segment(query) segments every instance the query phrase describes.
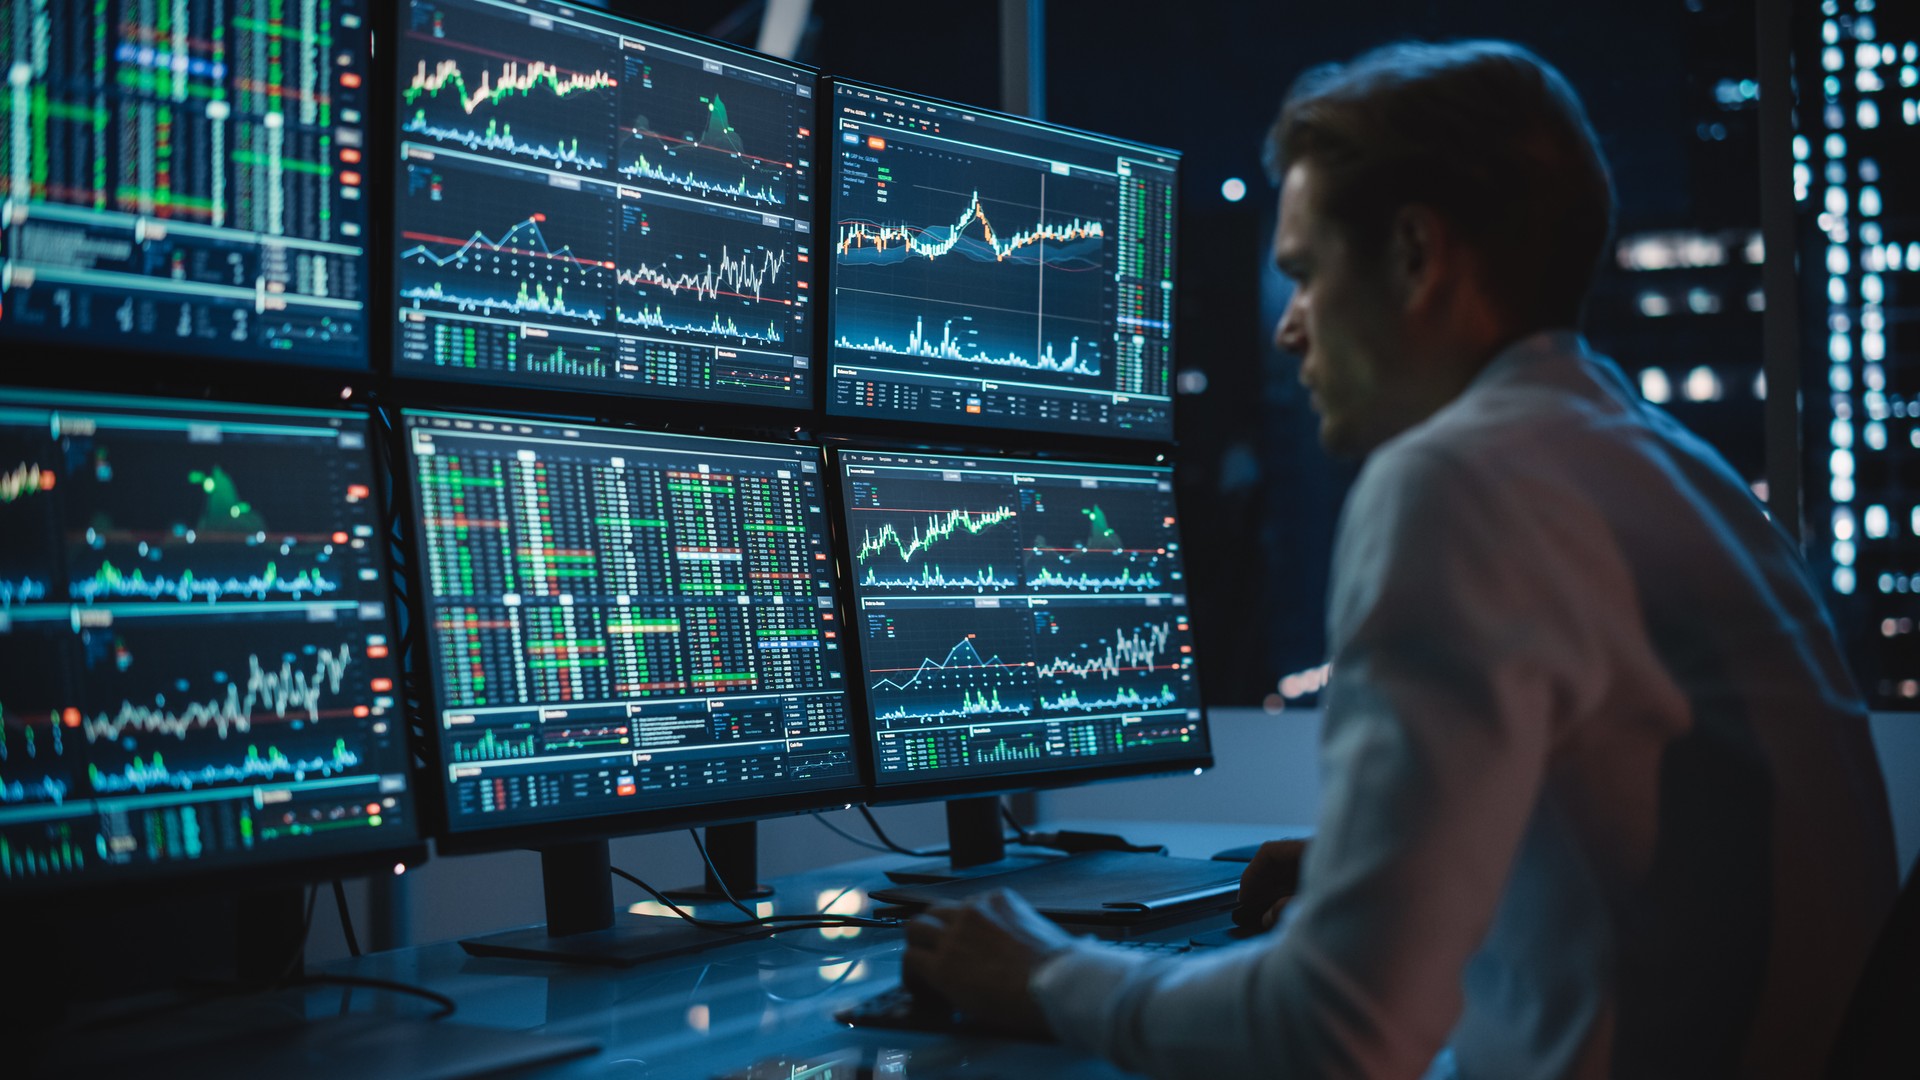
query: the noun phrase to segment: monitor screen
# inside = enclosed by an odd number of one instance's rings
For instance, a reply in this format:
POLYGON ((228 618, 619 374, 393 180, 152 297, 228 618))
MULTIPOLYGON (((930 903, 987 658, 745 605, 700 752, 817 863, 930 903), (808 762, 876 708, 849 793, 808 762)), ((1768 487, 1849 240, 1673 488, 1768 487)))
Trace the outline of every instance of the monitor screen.
POLYGON ((558 423, 411 411, 405 415, 424 588, 420 611, 432 661, 433 707, 451 833, 496 829, 858 786, 818 448, 653 434, 558 423))
POLYGON ((1170 468, 845 451, 838 458, 877 782, 882 785, 1206 758, 1209 745, 1197 682, 1170 468))
POLYGON ((399 172, 395 193, 396 375, 544 388, 806 408, 812 407, 810 309, 814 76, 808 69, 569 5, 538 0, 406 0, 402 7, 396 97, 399 172))
POLYGON ((1170 441, 1177 153, 853 84, 837 83, 833 92, 831 201, 833 257, 828 312, 828 414, 1170 441))
MULTIPOLYGON (((25 341, 360 369, 368 367, 366 313, 365 86, 370 55, 367 0, 287 0, 283 3, 99 0, 93 3, 9 4, 0 21, 7 79, 0 119, 0 343, 25 341)), ((44 353, 8 348, 12 364, 44 363, 44 353)))
POLYGON ((0 891, 399 849, 417 842, 387 605, 386 561, 366 414, 0 389, 0 891))

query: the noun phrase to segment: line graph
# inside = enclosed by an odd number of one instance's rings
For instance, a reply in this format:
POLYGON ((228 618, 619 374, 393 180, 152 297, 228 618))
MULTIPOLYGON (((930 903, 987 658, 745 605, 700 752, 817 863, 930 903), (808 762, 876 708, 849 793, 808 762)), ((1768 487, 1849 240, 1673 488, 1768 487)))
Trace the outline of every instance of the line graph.
POLYGON ((17 603, 30 603, 44 599, 49 591, 47 581, 34 577, 28 576, 0 580, 0 609, 10 608, 17 603))
POLYGON ((1028 716, 1033 709, 1032 664, 1021 660, 1005 661, 997 651, 983 657, 976 645, 976 633, 966 633, 950 646, 939 660, 923 656, 913 668, 870 667, 870 688, 877 720, 921 720, 968 716, 1028 716))
POLYGON ((923 564, 919 571, 892 571, 883 574, 879 569, 870 566, 858 582, 862 588, 884 590, 900 590, 912 593, 951 590, 967 592, 986 592, 1008 590, 1019 585, 1018 577, 988 566, 969 572, 948 574, 938 564, 923 564))
POLYGON ((706 261, 700 269, 676 270, 643 261, 617 272, 616 279, 620 284, 660 289, 675 297, 686 291, 699 300, 710 300, 722 297, 747 298, 790 305, 790 299, 763 297, 763 287, 777 282, 788 261, 787 252, 761 247, 758 252, 744 251, 736 259, 723 244, 718 259, 706 261))
POLYGON ((1035 674, 1040 678, 1115 679, 1125 673, 1179 667, 1178 663, 1164 664, 1159 662, 1168 658, 1174 625, 1168 620, 1130 628, 1115 627, 1108 636, 1067 651, 1079 653, 1072 656, 1055 656, 1036 663, 1035 674))
POLYGON ((339 590, 340 583, 315 570, 303 570, 290 577, 281 575, 275 562, 270 561, 261 573, 245 577, 197 577, 190 568, 177 576, 157 574, 150 577, 140 569, 124 570, 107 561, 92 576, 73 582, 71 590, 74 599, 89 605, 101 599, 172 599, 187 603, 198 601, 213 602, 237 597, 258 600, 281 597, 299 600, 323 596, 339 590))
POLYGON ((271 711, 276 719, 301 718, 313 723, 321 720, 321 702, 326 695, 339 693, 351 660, 350 646, 343 642, 337 649, 311 648, 304 658, 285 653, 276 667, 256 654, 248 655, 245 682, 226 680, 224 693, 211 699, 193 702, 176 709, 168 707, 161 697, 152 705, 123 701, 116 709, 83 718, 81 728, 88 742, 115 741, 128 734, 166 736, 184 740, 190 735, 210 728, 221 739, 252 730, 257 709, 271 711), (310 666, 298 666, 303 658, 310 666))
POLYGON ((1144 694, 1132 688, 1123 687, 1106 696, 1081 697, 1079 690, 1072 689, 1050 699, 1043 691, 1039 698, 1040 709, 1049 712, 1091 712, 1136 709, 1144 710, 1170 707, 1179 703, 1181 697, 1168 685, 1163 683, 1158 689, 1144 694))
POLYGON ((659 304, 651 308, 642 307, 630 312, 623 308, 616 308, 616 319, 619 324, 654 330, 676 335, 717 336, 735 338, 764 345, 778 344, 786 339, 777 323, 768 323, 764 329, 747 329, 732 319, 715 313, 705 324, 694 320, 682 321, 669 316, 659 304))
POLYGON ((974 320, 972 315, 944 321, 938 341, 926 336, 924 316, 916 316, 913 328, 902 341, 878 334, 863 342, 843 333, 833 342, 837 347, 896 355, 949 360, 979 365, 1022 368, 1033 371, 1063 373, 1094 377, 1100 375, 1101 367, 1097 348, 1089 341, 1086 356, 1082 355, 1082 343, 1078 336, 1070 338, 1064 355, 1056 355, 1054 342, 1047 342, 1032 357, 1013 350, 996 352, 991 347, 969 339, 968 324, 974 320), (954 333, 956 321, 963 327, 960 337, 954 333))
POLYGON ((1043 221, 1003 239, 993 228, 976 189, 957 221, 945 226, 885 225, 857 220, 840 222, 835 252, 846 265, 891 265, 915 257, 934 260, 955 252, 974 262, 993 263, 1015 261, 1078 269, 1098 269, 1098 248, 1106 233, 1102 221, 1076 218, 1053 225, 1043 221), (981 234, 976 238, 966 232, 977 223, 981 234), (1045 248, 1049 240, 1057 246, 1051 254, 1045 248))
POLYGON ((417 231, 404 231, 402 237, 417 242, 400 252, 401 260, 416 260, 439 267, 462 266, 477 251, 508 255, 537 258, 572 264, 583 269, 613 269, 615 264, 610 261, 578 257, 570 242, 556 249, 549 246, 540 225, 547 220, 545 213, 536 213, 508 228, 497 241, 478 229, 463 240, 417 231), (453 246, 453 251, 443 255, 436 255, 428 245, 453 246))
POLYGON ((667 206, 622 206, 619 227, 621 263, 614 275, 619 319, 624 325, 705 344, 774 347, 786 342, 805 328, 804 243, 799 236, 769 232, 761 223, 667 206))
POLYGON ((451 292, 438 281, 426 286, 411 286, 400 291, 401 298, 419 303, 436 304, 461 313, 479 312, 491 316, 533 314, 582 322, 597 327, 606 319, 604 305, 570 303, 567 299, 565 286, 555 286, 550 294, 545 285, 532 285, 523 281, 515 294, 505 296, 483 290, 457 288, 451 292))
POLYGON ((330 776, 349 772, 363 763, 361 755, 348 748, 344 739, 336 739, 328 752, 304 757, 291 757, 270 744, 265 750, 250 744, 239 762, 180 768, 169 767, 162 753, 155 751, 148 760, 137 757, 120 769, 101 769, 96 763, 88 766, 89 785, 98 794, 117 794, 133 791, 144 793, 155 790, 191 790, 195 788, 260 782, 284 778, 299 780, 312 776, 330 776))
POLYGON ((476 130, 468 127, 443 125, 430 121, 425 110, 417 110, 402 126, 402 131, 425 136, 438 142, 455 144, 471 151, 504 153, 512 157, 569 166, 581 171, 596 172, 606 167, 606 161, 590 150, 582 151, 579 138, 561 138, 549 143, 521 139, 514 135, 512 124, 490 119, 484 129, 476 130))

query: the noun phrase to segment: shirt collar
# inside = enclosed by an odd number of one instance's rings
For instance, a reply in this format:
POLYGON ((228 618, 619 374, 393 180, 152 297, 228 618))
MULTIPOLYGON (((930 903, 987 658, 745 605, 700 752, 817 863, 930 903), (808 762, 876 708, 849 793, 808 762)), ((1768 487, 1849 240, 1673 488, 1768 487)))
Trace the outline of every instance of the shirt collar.
POLYGON ((1574 329, 1555 329, 1536 332, 1516 340, 1500 350, 1467 385, 1467 393, 1484 385, 1502 381, 1511 374, 1540 360, 1572 357, 1585 359, 1592 356, 1584 335, 1574 329))

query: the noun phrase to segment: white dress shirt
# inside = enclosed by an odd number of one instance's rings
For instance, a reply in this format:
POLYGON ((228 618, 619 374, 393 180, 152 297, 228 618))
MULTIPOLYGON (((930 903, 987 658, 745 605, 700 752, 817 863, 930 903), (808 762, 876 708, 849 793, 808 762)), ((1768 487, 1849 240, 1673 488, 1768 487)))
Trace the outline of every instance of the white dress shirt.
POLYGON ((1165 1077, 1595 1077, 1816 1076, 1897 883, 1888 807, 1863 708, 1802 560, 1720 456, 1664 413, 1642 402, 1618 369, 1571 333, 1546 333, 1504 349, 1453 403, 1375 451, 1359 476, 1338 529, 1328 620, 1332 663, 1321 748, 1325 787, 1316 834, 1282 932, 1203 955, 1149 958, 1081 942, 1037 969, 1031 987, 1059 1037, 1133 1069, 1165 1077))

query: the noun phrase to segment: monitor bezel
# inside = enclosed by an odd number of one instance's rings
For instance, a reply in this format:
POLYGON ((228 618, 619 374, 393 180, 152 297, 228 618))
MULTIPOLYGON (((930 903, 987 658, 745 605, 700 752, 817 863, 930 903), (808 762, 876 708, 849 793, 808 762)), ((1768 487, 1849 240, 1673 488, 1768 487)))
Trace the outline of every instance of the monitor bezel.
MULTIPOLYGON (((412 815, 400 828, 401 838, 359 850, 310 855, 294 852, 256 862, 245 859, 208 865, 184 859, 105 877, 54 877, 9 885, 0 891, 0 906, 38 903, 51 898, 83 900, 121 890, 136 890, 143 895, 197 895, 215 892, 305 885, 338 878, 379 875, 399 865, 411 870, 428 861, 428 820, 415 760, 416 748, 406 724, 405 703, 396 696, 400 740, 407 756, 401 770, 407 776, 412 815)), ((356 417, 365 426, 378 523, 391 529, 393 501, 374 412, 362 404, 324 407, 288 402, 289 396, 243 398, 230 393, 218 397, 186 398, 155 393, 123 394, 76 389, 70 386, 9 384, 4 390, 94 403, 109 408, 171 407, 183 410, 206 407, 240 410, 253 406, 291 414, 356 417)), ((394 567, 390 549, 383 543, 378 550, 389 640, 398 642, 395 599, 390 584, 394 567)))
MULTIPOLYGON (((767 794, 558 820, 453 829, 443 745, 439 739, 436 673, 423 623, 410 627, 404 675, 416 756, 415 781, 424 820, 440 854, 474 854, 517 849, 527 849, 716 825, 749 822, 839 808, 862 802, 867 794, 866 729, 848 693, 847 712, 856 767, 849 783, 783 794, 767 794)), ((394 520, 403 526, 409 619, 423 619, 427 580, 419 528, 421 507, 407 425, 408 417, 422 414, 535 423, 561 423, 642 437, 705 438, 811 450, 817 457, 831 530, 831 482, 824 448, 796 427, 787 442, 710 430, 705 425, 689 424, 690 430, 662 430, 609 420, 518 410, 493 410, 480 414, 409 402, 384 409, 392 423, 381 425, 395 444, 387 448, 395 464, 390 472, 401 500, 394 520)), ((844 588, 836 575, 833 612, 845 628, 848 608, 844 588)), ((842 666, 850 672, 855 661, 843 630, 842 666)))
MULTIPOLYGON (((1111 433, 1089 427, 1068 430, 979 424, 952 424, 909 417, 871 417, 831 410, 831 383, 834 361, 831 330, 836 259, 822 258, 818 266, 814 349, 818 368, 817 413, 824 429, 874 439, 900 438, 898 430, 903 425, 923 438, 977 446, 984 440, 1003 441, 1013 449, 1037 451, 1076 445, 1096 454, 1127 454, 1133 449, 1177 446, 1177 392, 1169 393, 1166 436, 1111 433)), ((835 103, 840 86, 977 114, 988 118, 1130 147, 1172 159, 1176 205, 1182 188, 1185 154, 1177 149, 1035 119, 857 79, 824 74, 816 87, 820 142, 832 155, 818 179, 825 196, 816 193, 816 231, 825 236, 836 218, 834 207, 839 154, 831 149, 837 114, 835 103)), ((1179 360, 1179 336, 1177 330, 1170 340, 1170 368, 1177 373, 1179 360)), ((1180 238, 1177 227, 1167 259, 1177 268, 1180 238)))
MULTIPOLYGON (((849 658, 862 677, 849 680, 849 697, 858 726, 866 732, 867 743, 860 748, 868 805, 892 805, 1075 787, 1098 782, 1180 774, 1211 768, 1215 764, 1211 718, 1196 665, 1194 686, 1206 735, 1205 749, 1193 754, 1142 761, 898 782, 880 781, 872 715, 866 684, 864 638, 857 622, 848 622, 849 658)), ((917 453, 1015 461, 1006 449, 911 440, 890 441, 835 436, 825 441, 832 470, 830 512, 836 575, 845 585, 844 605, 856 621, 859 613, 854 592, 842 453, 917 453)), ((1036 453, 1035 458, 1068 464, 1176 468, 1166 455, 1146 446, 1129 455, 1113 454, 1091 461, 1082 450, 1057 447, 1036 453)))
MULTIPOLYGON (((774 403, 655 393, 649 391, 541 385, 535 382, 442 375, 398 367, 399 300, 396 296, 399 206, 400 132, 397 98, 401 28, 408 0, 395 0, 379 18, 378 29, 391 44, 379 65, 385 97, 369 124, 370 140, 386 149, 380 165, 386 196, 378 208, 380 257, 372 268, 371 322, 381 328, 371 336, 373 367, 396 397, 409 403, 429 402, 455 409, 498 409, 600 416, 616 406, 620 414, 652 425, 683 422, 682 410, 697 410, 739 426, 791 427, 802 418, 811 422, 820 415, 821 369, 818 328, 822 318, 817 295, 809 299, 809 323, 804 338, 810 364, 808 391, 792 403, 774 403)), ((826 78, 819 68, 676 27, 632 16, 610 5, 587 4, 582 13, 616 20, 641 31, 658 33, 753 60, 778 65, 813 79, 814 162, 809 171, 811 207, 796 217, 807 217, 817 239, 821 186, 818 156, 821 87, 826 78)), ((824 270, 815 262, 810 292, 820 293, 824 270)))

